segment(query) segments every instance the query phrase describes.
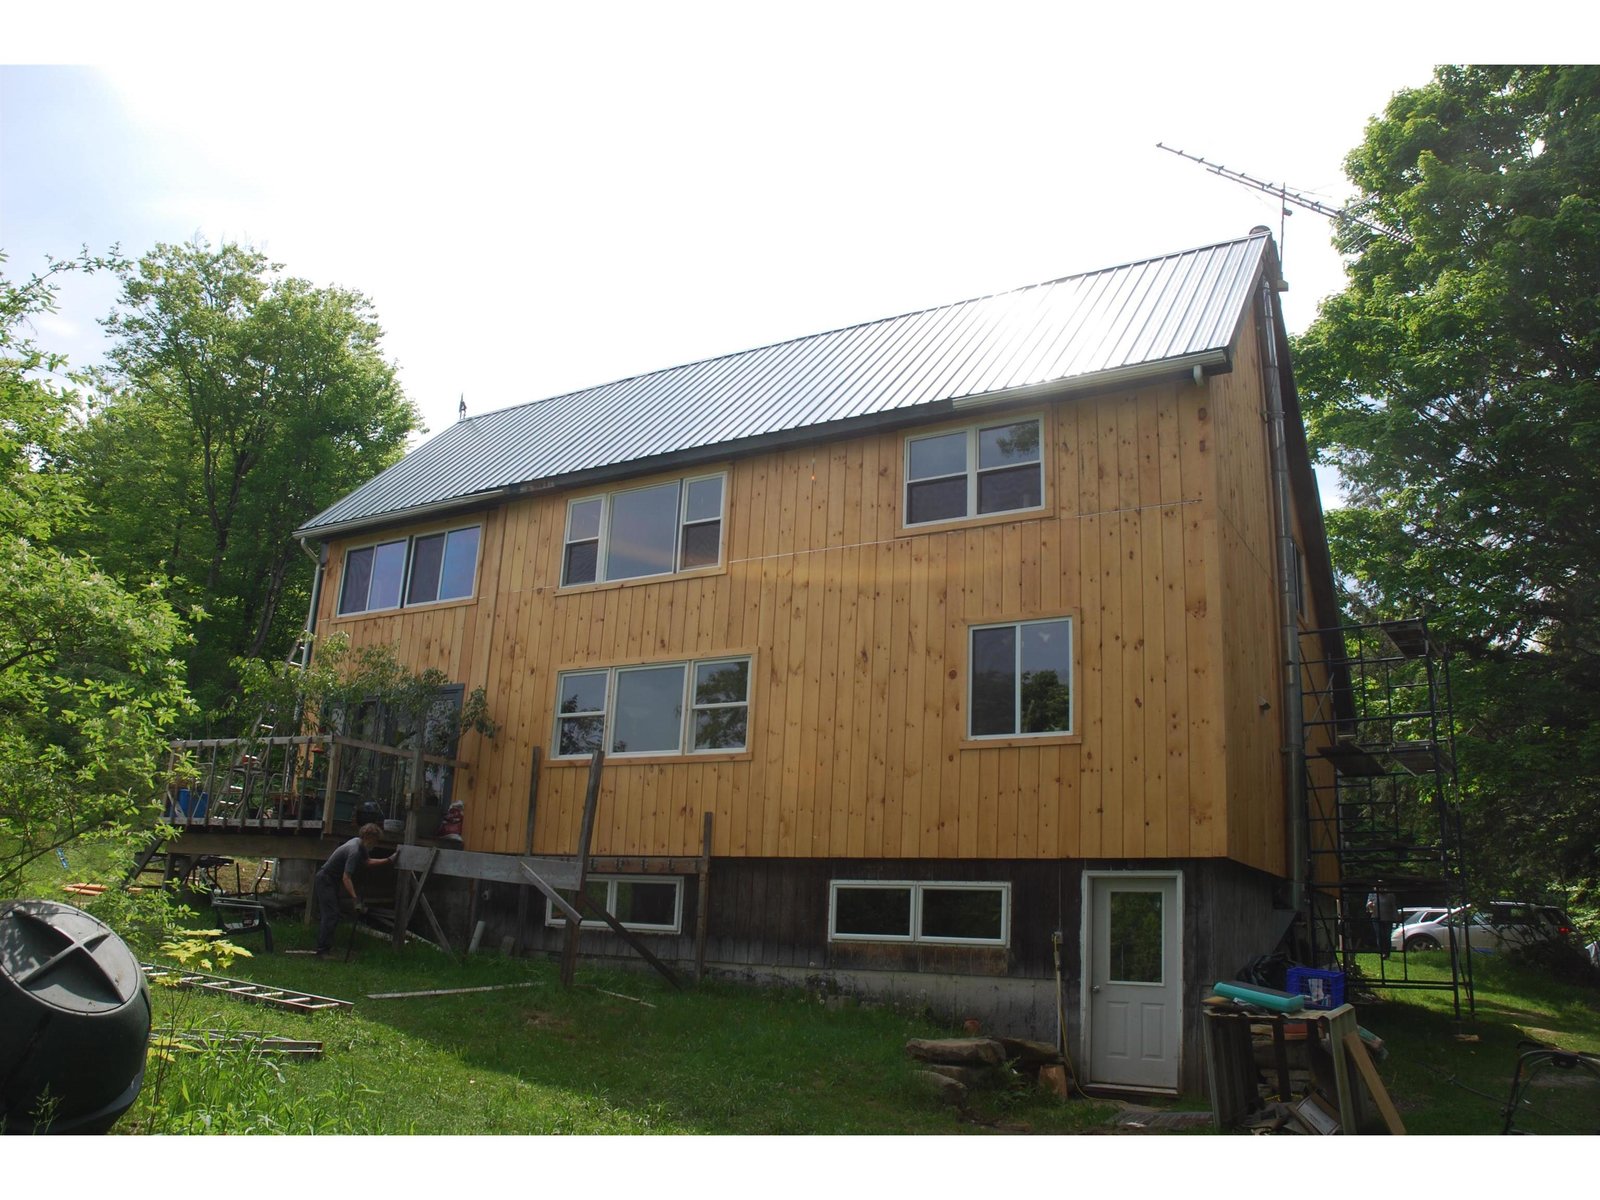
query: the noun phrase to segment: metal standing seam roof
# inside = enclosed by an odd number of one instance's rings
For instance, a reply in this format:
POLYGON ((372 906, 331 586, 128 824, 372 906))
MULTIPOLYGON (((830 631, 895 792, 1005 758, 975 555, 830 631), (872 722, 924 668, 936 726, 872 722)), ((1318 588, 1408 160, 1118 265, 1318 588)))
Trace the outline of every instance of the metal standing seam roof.
POLYGON ((395 520, 525 485, 633 463, 642 471, 662 456, 715 446, 732 449, 742 441, 935 404, 971 403, 1023 389, 1093 386, 1107 376, 1126 377, 1180 368, 1190 361, 1223 361, 1270 250, 1270 234, 1257 230, 1247 237, 674 367, 460 420, 300 527, 297 536, 328 535, 395 520))

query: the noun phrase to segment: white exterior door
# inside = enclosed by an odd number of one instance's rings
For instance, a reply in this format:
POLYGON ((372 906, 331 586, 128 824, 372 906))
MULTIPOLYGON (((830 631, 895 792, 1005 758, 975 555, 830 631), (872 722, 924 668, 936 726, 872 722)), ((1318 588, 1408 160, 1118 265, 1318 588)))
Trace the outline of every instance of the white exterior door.
POLYGON ((1085 935, 1087 1056, 1091 1083, 1157 1089, 1176 1089, 1178 1085, 1182 985, 1180 888, 1178 876, 1111 873, 1086 874, 1085 935))

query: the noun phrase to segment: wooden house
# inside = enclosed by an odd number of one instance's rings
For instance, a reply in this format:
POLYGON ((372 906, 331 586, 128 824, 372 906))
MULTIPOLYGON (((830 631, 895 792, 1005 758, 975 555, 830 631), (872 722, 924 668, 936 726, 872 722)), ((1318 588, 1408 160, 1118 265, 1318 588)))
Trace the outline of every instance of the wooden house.
MULTIPOLYGON (((606 751, 593 832, 591 893, 666 960, 692 958, 697 926, 712 970, 883 994, 1054 1041, 1060 1011, 1080 1079, 1130 1089, 1199 1085, 1199 998, 1278 940, 1306 888, 1298 640, 1337 621, 1329 556, 1287 356, 1274 243, 1261 228, 1241 239, 699 362, 462 420, 305 525, 298 536, 323 548, 314 630, 395 647, 405 662, 487 691, 498 737, 464 736, 450 795, 463 804, 467 848, 558 856, 576 853, 592 750, 606 751), (709 828, 709 889, 689 886, 709 828)), ((534 944, 559 945, 558 912, 534 920, 534 944)), ((586 953, 623 952, 604 926, 583 936, 586 953)), ((503 895, 477 910, 508 921, 503 895)))

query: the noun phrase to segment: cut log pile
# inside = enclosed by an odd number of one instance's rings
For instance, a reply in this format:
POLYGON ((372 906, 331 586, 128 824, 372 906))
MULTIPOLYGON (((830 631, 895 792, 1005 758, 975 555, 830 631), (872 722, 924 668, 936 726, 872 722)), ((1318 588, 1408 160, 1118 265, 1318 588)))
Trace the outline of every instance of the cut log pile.
POLYGON ((1006 1086, 1017 1080, 1030 1081, 1065 1099, 1072 1083, 1065 1064, 1055 1046, 1024 1039, 982 1036, 944 1039, 909 1039, 904 1047, 911 1058, 923 1064, 914 1077, 945 1102, 960 1106, 971 1089, 1006 1086))

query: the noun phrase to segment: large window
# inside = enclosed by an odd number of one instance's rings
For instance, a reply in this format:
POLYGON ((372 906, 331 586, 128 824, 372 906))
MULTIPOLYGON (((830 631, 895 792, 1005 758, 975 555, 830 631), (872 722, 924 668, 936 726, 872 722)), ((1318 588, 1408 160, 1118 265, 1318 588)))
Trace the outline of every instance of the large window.
POLYGON ((477 525, 393 540, 347 550, 338 610, 341 615, 400 608, 403 594, 406 606, 471 597, 473 591, 481 529, 477 525))
POLYGON ((586 757, 602 745, 608 754, 668 754, 732 752, 747 746, 750 660, 742 657, 566 672, 559 676, 554 754, 563 758, 586 757))
POLYGON ((562 571, 562 586, 658 575, 717 565, 720 561, 725 476, 719 474, 670 482, 569 501, 562 571))
POLYGON ((958 944, 1005 945, 1008 941, 1009 913, 1009 885, 1000 883, 835 881, 831 884, 829 937, 835 941, 889 941, 958 944))
POLYGON ((1072 624, 1069 618, 980 626, 971 628, 969 730, 973 738, 1073 733, 1072 684, 1072 624))
POLYGON ((1033 510, 1044 506, 1040 418, 974 427, 908 438, 906 442, 905 525, 911 526, 997 513, 1033 510))
MULTIPOLYGON (((645 876, 589 876, 584 891, 592 901, 602 907, 628 929, 649 932, 678 932, 681 927, 682 879, 677 877, 645 876)), ((546 924, 551 925, 566 925, 566 917, 546 898, 546 924)), ((583 927, 609 928, 603 920, 580 908, 583 927)), ((563 892, 570 901, 573 893, 563 892)))

